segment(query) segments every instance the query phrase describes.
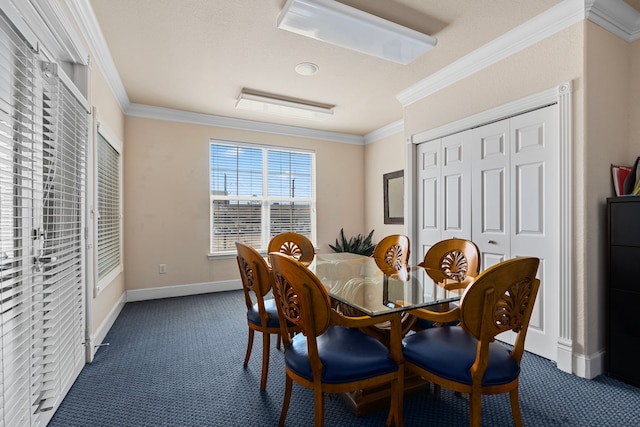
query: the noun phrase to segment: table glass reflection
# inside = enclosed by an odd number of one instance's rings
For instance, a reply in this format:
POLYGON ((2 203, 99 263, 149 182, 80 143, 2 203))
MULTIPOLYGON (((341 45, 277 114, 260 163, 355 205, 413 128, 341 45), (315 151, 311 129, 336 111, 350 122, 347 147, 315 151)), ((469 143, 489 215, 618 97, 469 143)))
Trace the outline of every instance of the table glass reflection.
POLYGON ((460 299, 462 290, 447 290, 433 282, 422 267, 414 267, 393 275, 384 274, 377 265, 374 258, 350 253, 332 253, 330 254, 317 254, 309 267, 326 287, 331 298, 349 306, 367 315, 374 316, 397 312, 404 312, 412 309, 425 307, 452 302, 460 299))

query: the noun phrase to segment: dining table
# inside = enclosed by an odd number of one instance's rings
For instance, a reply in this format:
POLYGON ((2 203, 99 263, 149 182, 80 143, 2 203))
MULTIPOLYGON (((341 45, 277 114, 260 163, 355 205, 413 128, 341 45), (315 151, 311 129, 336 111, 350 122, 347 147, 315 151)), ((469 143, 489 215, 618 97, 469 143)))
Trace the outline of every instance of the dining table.
MULTIPOLYGON (((370 256, 341 252, 343 253, 317 253, 308 267, 319 279, 325 287, 336 309, 347 315, 366 315, 374 317, 396 313, 402 320, 402 335, 410 333, 416 319, 410 312, 419 309, 435 311, 445 310, 461 298, 464 289, 460 287, 444 286, 433 281, 425 268, 419 266, 403 267, 398 270, 394 269, 370 256)), ((353 411, 359 416, 378 409, 388 401, 390 389, 373 389, 344 394, 346 401, 353 411)), ((423 389, 429 385, 420 378, 407 375, 405 379, 405 397, 409 394, 423 389)), ((369 333, 388 345, 390 332, 385 327, 385 321, 369 329, 369 333)))
POLYGON ((458 301, 461 297, 463 289, 456 287, 442 286, 431 279, 425 268, 418 266, 407 267, 398 270, 381 267, 374 257, 343 252, 341 253, 318 253, 308 267, 320 280, 333 300, 360 313, 374 317, 396 312, 406 313, 416 309, 433 307, 458 301))

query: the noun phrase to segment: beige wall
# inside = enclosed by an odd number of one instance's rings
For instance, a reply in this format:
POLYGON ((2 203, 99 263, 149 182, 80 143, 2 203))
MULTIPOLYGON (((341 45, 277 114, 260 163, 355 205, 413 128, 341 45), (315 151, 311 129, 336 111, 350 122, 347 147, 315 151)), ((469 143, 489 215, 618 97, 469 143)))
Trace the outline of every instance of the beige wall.
POLYGON ((317 245, 320 251, 330 251, 328 244, 334 242, 342 226, 347 234, 361 233, 364 229, 364 183, 364 146, 297 138, 134 117, 126 117, 125 196, 125 234, 126 240, 125 263, 126 286, 128 290, 223 281, 239 278, 235 258, 209 260, 209 175, 208 152, 210 138, 310 149, 316 151, 317 231, 317 245), (158 274, 159 263, 167 264, 167 274, 158 274))
POLYGON ((365 227, 366 231, 375 230, 372 240, 376 243, 389 234, 404 234, 404 224, 384 224, 383 197, 383 174, 404 169, 405 159, 405 146, 403 133, 397 133, 372 143, 366 144, 364 152, 365 196, 364 213, 365 227))
POLYGON ((585 36, 585 122, 584 177, 585 195, 584 211, 585 215, 582 233, 588 237, 584 242, 585 259, 584 282, 584 295, 579 300, 585 304, 577 314, 582 316, 586 331, 584 343, 588 354, 604 347, 605 330, 604 303, 606 299, 606 247, 607 237, 606 198, 613 195, 610 167, 611 163, 624 164, 633 162, 628 155, 629 128, 630 76, 630 44, 591 22, 587 22, 585 36))

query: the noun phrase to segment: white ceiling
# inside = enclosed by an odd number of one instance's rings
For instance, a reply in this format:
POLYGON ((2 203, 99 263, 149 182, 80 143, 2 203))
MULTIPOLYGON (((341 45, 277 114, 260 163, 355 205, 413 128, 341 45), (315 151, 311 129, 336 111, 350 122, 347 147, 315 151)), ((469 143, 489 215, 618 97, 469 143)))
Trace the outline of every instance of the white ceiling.
POLYGON ((436 37, 437 46, 408 65, 401 65, 334 46, 278 29, 275 22, 286 0, 89 0, 131 103, 168 108, 211 115, 288 125, 358 135, 365 135, 403 118, 402 106, 396 97, 399 93, 562 1, 554 0, 341 0, 347 4, 436 37), (236 100, 242 88, 335 105, 334 116, 321 123, 282 119, 234 109, 236 100), (313 62, 321 68, 315 76, 299 76, 293 69, 299 62, 313 62))

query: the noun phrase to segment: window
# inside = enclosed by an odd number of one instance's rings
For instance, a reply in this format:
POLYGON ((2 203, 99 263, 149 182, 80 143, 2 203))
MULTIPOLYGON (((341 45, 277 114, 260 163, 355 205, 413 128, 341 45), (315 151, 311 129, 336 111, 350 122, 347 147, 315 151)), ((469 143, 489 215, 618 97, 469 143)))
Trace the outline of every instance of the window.
POLYGON ((96 195, 97 199, 97 271, 98 277, 97 292, 101 291, 122 271, 121 248, 121 237, 122 233, 121 220, 121 145, 117 139, 111 135, 102 125, 98 125, 97 140, 97 177, 96 181, 97 187, 96 195))
POLYGON ((269 240, 279 233, 290 231, 301 233, 315 243, 315 154, 311 152, 277 147, 269 147, 221 141, 212 141, 210 147, 210 254, 221 254, 235 252, 235 242, 238 241, 252 246, 258 250, 266 250, 269 240))

